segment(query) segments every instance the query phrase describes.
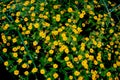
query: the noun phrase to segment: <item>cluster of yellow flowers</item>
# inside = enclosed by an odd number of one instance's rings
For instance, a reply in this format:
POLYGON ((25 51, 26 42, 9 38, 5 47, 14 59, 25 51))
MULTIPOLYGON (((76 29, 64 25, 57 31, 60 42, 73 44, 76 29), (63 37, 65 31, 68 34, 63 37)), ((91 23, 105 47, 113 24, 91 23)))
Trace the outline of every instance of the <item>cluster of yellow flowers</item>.
POLYGON ((117 2, 106 0, 101 1, 93 0, 92 2, 87 0, 22 0, 24 1, 17 0, 5 1, 0 2, 1 7, 0 8, 0 58, 3 58, 3 63, 8 71, 18 77, 15 78, 29 80, 30 76, 33 75, 39 79, 39 76, 43 76, 47 80, 61 79, 63 78, 66 80, 86 80, 90 79, 95 80, 99 79, 114 80, 119 80, 120 74, 120 26, 119 17, 120 7, 117 2))

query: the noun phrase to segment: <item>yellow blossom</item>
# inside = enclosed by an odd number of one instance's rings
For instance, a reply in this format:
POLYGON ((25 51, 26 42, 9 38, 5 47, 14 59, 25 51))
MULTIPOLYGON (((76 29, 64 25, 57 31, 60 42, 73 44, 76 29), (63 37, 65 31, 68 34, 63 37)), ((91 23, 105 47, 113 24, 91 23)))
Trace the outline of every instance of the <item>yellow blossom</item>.
POLYGON ((14 75, 18 75, 19 74, 19 70, 15 70, 14 73, 14 75))
POLYGON ((45 70, 43 69, 41 69, 40 72, 41 74, 45 74, 45 70))

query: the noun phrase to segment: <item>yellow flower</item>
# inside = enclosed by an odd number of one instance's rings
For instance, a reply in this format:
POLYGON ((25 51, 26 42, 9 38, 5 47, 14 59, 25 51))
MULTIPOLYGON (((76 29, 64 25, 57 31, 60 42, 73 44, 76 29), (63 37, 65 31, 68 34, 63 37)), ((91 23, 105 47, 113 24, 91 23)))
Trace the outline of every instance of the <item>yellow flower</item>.
POLYGON ((14 58, 18 57, 18 54, 17 53, 13 53, 13 57, 16 57, 14 58))
POLYGON ((25 71, 24 74, 25 75, 27 76, 29 73, 28 71, 25 71))
POLYGON ((30 9, 30 11, 34 10, 35 8, 33 5, 30 9))
POLYGON ((58 68, 58 65, 57 64, 53 64, 53 68, 58 68))
POLYGON ((82 59, 82 55, 78 55, 78 59, 81 60, 82 59))
POLYGON ((51 80, 51 78, 47 78, 47 80, 51 80))
POLYGON ((90 9, 92 7, 89 5, 87 5, 87 9, 90 9))
POLYGON ((19 10, 16 14, 17 18, 18 17, 20 16, 20 12, 19 10))
POLYGON ((27 16, 26 18, 25 16, 24 21, 27 22, 28 20, 27 16))
POLYGON ((67 66, 71 68, 73 68, 74 67, 72 63, 69 61, 65 63, 68 65, 67 66))
POLYGON ((16 43, 17 41, 16 37, 15 39, 14 37, 12 40, 13 43, 16 43))
POLYGON ((90 53, 93 53, 94 51, 91 47, 90 49, 90 53))
POLYGON ((36 41, 34 41, 33 44, 33 46, 37 46, 38 42, 36 41))
POLYGON ((23 46, 19 49, 22 51, 26 50, 25 49, 25 47, 23 46))
POLYGON ((106 74, 108 77, 111 76, 111 72, 107 72, 107 74, 106 74))
POLYGON ((85 55, 86 58, 89 58, 89 54, 87 52, 85 55))
POLYGON ((41 2, 40 6, 44 6, 46 4, 42 3, 41 2))
POLYGON ((35 1, 35 0, 31 0, 31 4, 36 2, 35 1))
POLYGON ((112 30, 111 28, 109 31, 110 34, 114 32, 113 28, 112 30))
POLYGON ((36 67, 31 70, 32 73, 36 73, 38 71, 38 67, 37 69, 36 67))
POLYGON ((85 43, 81 43, 81 46, 84 47, 85 47, 85 43))
POLYGON ((94 60, 94 56, 92 55, 90 55, 89 58, 89 60, 94 60))
POLYGON ((69 53, 69 49, 67 47, 65 50, 65 53, 69 54, 67 53, 69 53))
POLYGON ((100 68, 104 68, 104 64, 102 62, 100 65, 100 68))
POLYGON ((82 13, 80 13, 79 17, 82 18, 84 18, 84 14, 82 13))
POLYGON ((2 52, 3 51, 5 54, 7 52, 7 48, 3 48, 2 52))
POLYGON ((4 66, 8 66, 9 65, 8 61, 5 61, 4 64, 4 66))
POLYGON ((39 34, 40 37, 45 38, 46 37, 46 33, 42 31, 40 31, 39 34))
POLYGON ((63 37, 63 41, 67 41, 67 37, 63 37))
POLYGON ((58 73, 54 73, 53 76, 55 79, 58 78, 59 74, 58 76, 58 73))
POLYGON ((75 71, 74 74, 75 76, 79 76, 80 74, 80 72, 79 71, 75 71))
POLYGON ((70 13, 74 11, 73 10, 70 6, 68 9, 68 13, 69 11, 70 13))
POLYGON ((87 69, 88 69, 88 67, 87 60, 83 60, 81 63, 84 68, 87 69))
POLYGON ((48 60, 50 62, 52 62, 52 57, 49 57, 48 60))
POLYGON ((28 60, 28 64, 31 64, 32 62, 32 60, 28 60))
POLYGON ((68 19, 68 21, 70 24, 72 20, 70 19, 68 19))
POLYGON ((41 74, 45 74, 45 70, 43 69, 41 69, 40 72, 41 74))
POLYGON ((44 11, 44 7, 40 7, 40 11, 44 11))
POLYGON ((49 50, 49 53, 52 54, 54 53, 54 50, 49 50))
POLYGON ((15 70, 14 73, 14 75, 18 75, 19 74, 19 70, 15 70))
POLYGON ((120 61, 116 61, 116 65, 119 66, 120 66, 120 61))
POLYGON ((72 47, 72 50, 75 51, 76 51, 76 47, 72 47))
POLYGON ((69 59, 69 57, 67 56, 63 59, 66 61, 70 60, 69 59))
POLYGON ((23 5, 25 6, 29 5, 30 2, 29 1, 25 1, 23 5))
POLYGON ((83 51, 85 50, 85 47, 80 47, 80 50, 83 51))
POLYGON ((83 80, 85 79, 81 76, 79 76, 77 80, 83 80))
POLYGON ((73 76, 71 74, 69 77, 70 80, 73 80, 73 76))
POLYGON ((20 58, 16 61, 19 63, 23 62, 22 61, 22 59, 20 58))
POLYGON ((97 65, 99 63, 95 60, 94 59, 94 64, 97 65))
POLYGON ((78 60, 78 58, 76 57, 74 57, 74 61, 77 62, 78 60))
POLYGON ((34 26, 35 28, 39 28, 39 23, 35 23, 34 26))
POLYGON ((22 66, 22 68, 27 68, 29 66, 25 63, 23 63, 22 66))
POLYGON ((50 36, 46 36, 46 40, 49 41, 50 40, 50 36))
POLYGON ((75 4, 78 4, 78 1, 75 1, 75 4))
POLYGON ((9 24, 6 24, 3 28, 3 30, 7 30, 9 26, 9 24))

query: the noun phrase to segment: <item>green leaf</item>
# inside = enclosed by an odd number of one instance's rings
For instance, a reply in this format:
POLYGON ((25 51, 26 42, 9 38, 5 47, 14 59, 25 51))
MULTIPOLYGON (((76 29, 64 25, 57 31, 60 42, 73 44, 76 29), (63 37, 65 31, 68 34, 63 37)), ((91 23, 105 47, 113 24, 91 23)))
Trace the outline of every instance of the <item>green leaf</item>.
POLYGON ((13 66, 9 71, 10 73, 17 69, 17 65, 15 66, 13 66))

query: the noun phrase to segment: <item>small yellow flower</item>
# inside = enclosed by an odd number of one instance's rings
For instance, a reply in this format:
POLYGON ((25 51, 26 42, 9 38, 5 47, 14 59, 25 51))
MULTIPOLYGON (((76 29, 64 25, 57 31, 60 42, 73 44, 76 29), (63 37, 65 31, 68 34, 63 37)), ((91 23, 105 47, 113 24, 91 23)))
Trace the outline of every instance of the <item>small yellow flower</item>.
POLYGON ((23 62, 22 61, 22 59, 20 58, 16 61, 19 63, 23 62))
POLYGON ((4 64, 4 66, 8 66, 9 65, 8 61, 5 61, 4 64))
POLYGON ((16 14, 17 18, 18 17, 20 16, 20 12, 18 11, 16 14))
POLYGON ((81 60, 82 59, 82 55, 78 55, 78 59, 81 60))
POLYGON ((18 57, 18 54, 17 53, 13 53, 13 57, 16 57, 14 58, 18 57))
POLYGON ((47 80, 51 80, 51 78, 47 78, 47 80))
POLYGON ((38 67, 37 69, 36 67, 31 70, 32 73, 36 73, 38 71, 38 67))
POLYGON ((63 59, 66 61, 70 60, 69 59, 69 57, 67 56, 63 59))
POLYGON ((33 46, 37 46, 38 42, 36 41, 34 41, 33 44, 33 46))
POLYGON ((104 68, 104 64, 101 63, 100 66, 100 68, 104 68))
POLYGON ((80 74, 80 72, 79 71, 75 71, 74 74, 75 76, 79 76, 80 74))
POLYGON ((5 54, 7 52, 7 48, 3 48, 2 52, 3 51, 5 54))
POLYGON ((54 50, 49 50, 49 53, 52 54, 54 53, 54 50))
POLYGON ((25 63, 23 63, 22 66, 22 68, 27 68, 28 65, 25 63))
POLYGON ((76 51, 76 47, 72 47, 72 50, 75 51, 76 51))
POLYGON ((32 60, 28 60, 28 64, 31 64, 32 62, 32 60))
POLYGON ((43 69, 41 69, 40 72, 41 74, 45 74, 45 70, 43 69))
POLYGON ((24 74, 25 75, 27 76, 29 73, 28 71, 25 71, 24 74))
POLYGON ((58 65, 57 64, 53 64, 53 68, 58 68, 58 65))
POLYGON ((16 43, 17 41, 16 37, 15 39, 14 37, 12 40, 13 43, 16 43))
POLYGON ((39 26, 39 23, 35 23, 34 26, 35 28, 39 28, 40 24, 39 26))
POLYGON ((48 60, 50 62, 52 62, 52 57, 49 57, 48 60))
POLYGON ((108 77, 111 76, 111 72, 107 72, 107 74, 106 74, 108 77))
POLYGON ((73 76, 71 74, 69 77, 70 80, 73 80, 73 76))
POLYGON ((93 53, 94 51, 91 47, 90 49, 90 53, 93 53))
POLYGON ((97 65, 98 63, 95 59, 94 61, 94 65, 97 65))
POLYGON ((69 49, 67 47, 65 50, 66 55, 67 54, 69 53, 69 49))
POLYGON ((79 17, 82 18, 84 18, 84 14, 82 13, 80 13, 79 17))
POLYGON ((59 74, 58 76, 58 73, 54 73, 53 76, 55 79, 58 78, 59 74))
POLYGON ((85 50, 85 47, 80 47, 80 50, 83 51, 85 50))
POLYGON ((68 9, 68 13, 69 11, 70 13, 74 11, 73 10, 70 6, 68 9))
POLYGON ((111 28, 109 31, 110 34, 114 32, 113 28, 112 30, 111 28))
POLYGON ((40 37, 45 38, 46 37, 46 33, 42 31, 40 31, 39 34, 40 37))
POLYGON ((30 11, 34 10, 35 8, 33 5, 30 9, 30 11))
POLYGON ((14 73, 14 75, 18 75, 19 74, 19 70, 15 70, 14 73))
POLYGON ((77 80, 83 80, 85 79, 81 76, 79 76, 77 80))
POLYGON ((25 16, 24 21, 27 22, 28 20, 27 16, 26 18, 25 16))
POLYGON ((40 7, 40 11, 44 11, 44 7, 40 7))
POLYGON ((78 57, 74 57, 74 61, 77 62, 78 61, 78 57))
POLYGON ((49 41, 50 40, 50 36, 46 36, 46 40, 49 41))

